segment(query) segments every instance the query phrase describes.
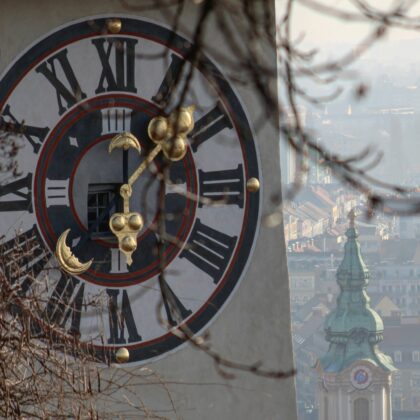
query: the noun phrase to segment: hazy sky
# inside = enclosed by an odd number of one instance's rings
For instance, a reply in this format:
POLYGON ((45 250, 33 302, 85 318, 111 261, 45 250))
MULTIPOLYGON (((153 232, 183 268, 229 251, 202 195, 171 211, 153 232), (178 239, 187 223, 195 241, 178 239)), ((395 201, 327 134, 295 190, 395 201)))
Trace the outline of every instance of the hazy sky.
MULTIPOLYGON (((302 45, 327 47, 334 45, 345 43, 355 43, 362 40, 369 32, 372 27, 371 23, 350 22, 345 20, 334 18, 305 5, 305 0, 296 0, 294 3, 292 26, 292 30, 295 38, 303 34, 306 36, 302 45)), ((420 31, 413 31, 398 29, 392 29, 386 38, 389 41, 396 41, 408 39, 420 39, 420 31)), ((314 0, 327 6, 332 6, 342 10, 355 11, 352 0, 314 0)), ((390 6, 395 5, 396 1, 386 0, 370 0, 368 3, 380 10, 390 10, 390 6)), ((411 1, 414 5, 410 8, 412 16, 420 15, 420 1, 415 2, 411 1)), ((287 0, 277 0, 278 10, 283 11, 287 0)))
MULTIPOLYGON (((327 105, 333 108, 336 101, 354 97, 354 88, 362 81, 369 89, 369 96, 377 94, 375 80, 385 74, 390 75, 392 82, 399 86, 405 86, 419 83, 420 77, 420 31, 397 29, 392 29, 383 40, 378 42, 352 66, 353 76, 346 78, 341 77, 331 85, 325 86, 316 86, 305 80, 300 80, 301 85, 314 96, 322 96, 334 91, 336 86, 344 89, 342 93, 336 100, 327 105)), ((373 29, 372 22, 364 23, 351 22, 333 17, 309 7, 305 6, 305 2, 310 0, 295 0, 294 4, 292 25, 291 25, 293 37, 297 39, 305 35, 303 41, 299 44, 301 50, 308 50, 315 47, 319 50, 316 61, 337 58, 347 53, 356 45, 363 41, 373 29)), ((404 131, 404 136, 398 139, 400 158, 405 159, 408 155, 416 156, 418 148, 417 133, 412 127, 404 131)), ((327 5, 332 5, 341 9, 351 10, 351 0, 312 0, 327 5)), ((384 161, 375 169, 380 169, 393 156, 392 149, 392 142, 384 143, 381 148, 385 153, 384 161)), ((395 2, 388 0, 372 0, 368 3, 384 10, 395 2)), ((412 8, 411 16, 420 15, 420 0, 412 8)), ((278 11, 283 11, 287 0, 277 0, 278 11)), ((393 172, 391 181, 402 182, 393 172)), ((366 144, 372 144, 370 134, 366 139, 366 144)), ((388 127, 376 127, 377 130, 384 130, 388 127)), ((282 90, 280 86, 280 95, 282 90)))

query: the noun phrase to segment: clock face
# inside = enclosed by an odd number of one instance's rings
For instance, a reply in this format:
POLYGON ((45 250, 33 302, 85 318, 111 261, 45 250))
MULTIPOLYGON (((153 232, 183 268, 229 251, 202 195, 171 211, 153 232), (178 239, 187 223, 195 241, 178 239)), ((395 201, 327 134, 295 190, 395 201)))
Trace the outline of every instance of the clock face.
POLYGON ((22 296, 42 296, 38 318, 58 326, 92 346, 101 361, 113 361, 118 347, 128 347, 131 364, 150 361, 178 347, 183 341, 175 331, 180 323, 196 333, 202 330, 222 308, 240 281, 250 256, 258 225, 260 193, 246 191, 249 178, 260 178, 254 139, 244 111, 229 83, 217 67, 204 56, 193 66, 187 61, 191 44, 184 38, 157 24, 135 18, 121 17, 121 30, 117 33, 108 32, 108 17, 95 17, 76 22, 57 29, 26 50, 6 71, 0 85, 1 123, 15 131, 6 138, 16 152, 13 161, 17 170, 3 173, 0 186, 0 233, 5 261, 2 269, 13 284, 19 284, 22 296), (168 163, 160 153, 133 185, 130 210, 142 214, 144 226, 137 236, 137 248, 132 255, 133 263, 129 265, 108 225, 110 216, 123 209, 119 189, 155 146, 148 135, 148 125, 153 117, 168 115, 181 96, 186 79, 190 80, 182 105, 195 105, 195 127, 188 135, 188 151, 183 159, 168 163), (58 238, 70 228, 66 243, 81 263, 93 259, 92 266, 82 274, 72 276, 63 271, 54 256, 58 238), (108 152, 111 138, 124 131, 132 132, 139 140, 142 151, 118 149, 108 152), (163 213, 165 234, 159 235, 157 220, 163 213), (168 308, 168 296, 176 308, 177 318, 168 308), (160 183, 165 167, 167 175, 165 186, 160 183))
POLYGON ((372 379, 372 375, 371 370, 364 366, 356 366, 351 372, 351 381, 353 386, 358 389, 363 389, 367 388, 370 384, 372 379))

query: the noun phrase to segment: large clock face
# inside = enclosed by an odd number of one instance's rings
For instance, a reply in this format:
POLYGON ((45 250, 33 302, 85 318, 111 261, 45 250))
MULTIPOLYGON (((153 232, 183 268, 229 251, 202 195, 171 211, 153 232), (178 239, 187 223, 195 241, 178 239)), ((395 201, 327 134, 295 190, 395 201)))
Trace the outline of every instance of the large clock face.
POLYGON ((229 83, 217 67, 203 55, 193 69, 188 59, 191 44, 184 38, 157 24, 131 17, 119 17, 122 24, 119 33, 109 33, 109 17, 95 17, 76 22, 57 29, 26 50, 6 71, 0 85, 0 105, 3 123, 20 130, 7 138, 17 147, 15 174, 5 172, 0 187, 0 233, 6 263, 2 269, 13 284, 19 284, 23 295, 36 294, 42 297, 38 316, 41 321, 57 325, 93 346, 99 359, 112 361, 118 347, 128 347, 131 363, 150 361, 178 347, 183 341, 175 330, 180 323, 196 333, 203 329, 222 308, 242 277, 253 247, 259 216, 259 192, 248 192, 246 186, 250 178, 260 178, 255 144, 244 110, 229 83), (108 225, 110 215, 123 207, 118 189, 155 146, 148 136, 147 126, 153 117, 167 115, 183 94, 184 81, 191 79, 183 102, 184 106, 195 105, 195 127, 188 135, 188 152, 182 160, 168 163, 160 153, 133 186, 130 209, 143 215, 144 227, 137 237, 137 248, 129 265, 108 225), (82 274, 72 276, 62 270, 54 256, 58 237, 68 229, 67 244, 81 263, 93 259, 92 266, 82 274), (107 153, 111 138, 127 130, 138 138, 143 152, 117 150, 107 153), (165 219, 165 237, 160 237, 156 221, 163 212, 165 219), (177 318, 168 308, 167 296, 176 308, 177 318), (168 168, 165 187, 161 182, 163 168, 168 168))

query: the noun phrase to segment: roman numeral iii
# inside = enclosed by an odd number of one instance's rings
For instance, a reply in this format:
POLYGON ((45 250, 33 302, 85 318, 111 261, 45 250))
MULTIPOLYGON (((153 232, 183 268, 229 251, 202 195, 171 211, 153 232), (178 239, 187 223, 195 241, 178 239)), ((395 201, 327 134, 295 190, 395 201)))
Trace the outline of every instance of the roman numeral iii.
MULTIPOLYGON (((230 205, 234 204, 243 209, 244 199, 244 189, 243 168, 241 163, 236 169, 206 172, 199 169, 199 192, 200 198, 205 198, 210 199, 209 205, 230 205)), ((199 207, 202 207, 205 203, 200 199, 199 203, 199 207)))

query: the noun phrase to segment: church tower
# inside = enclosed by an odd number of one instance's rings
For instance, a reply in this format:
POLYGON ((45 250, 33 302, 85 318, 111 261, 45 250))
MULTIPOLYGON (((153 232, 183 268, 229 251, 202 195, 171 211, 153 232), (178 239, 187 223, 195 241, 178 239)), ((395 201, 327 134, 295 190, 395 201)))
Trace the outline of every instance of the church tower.
POLYGON ((350 226, 346 233, 347 241, 343 258, 336 275, 340 291, 337 301, 337 307, 327 317, 324 328, 329 346, 327 353, 317 361, 316 368, 318 374, 319 420, 392 420, 391 399, 391 374, 395 369, 391 358, 380 351, 378 345, 383 339, 383 322, 377 312, 370 307, 370 299, 366 292, 369 276, 369 272, 361 256, 354 220, 354 212, 350 212, 350 226))

